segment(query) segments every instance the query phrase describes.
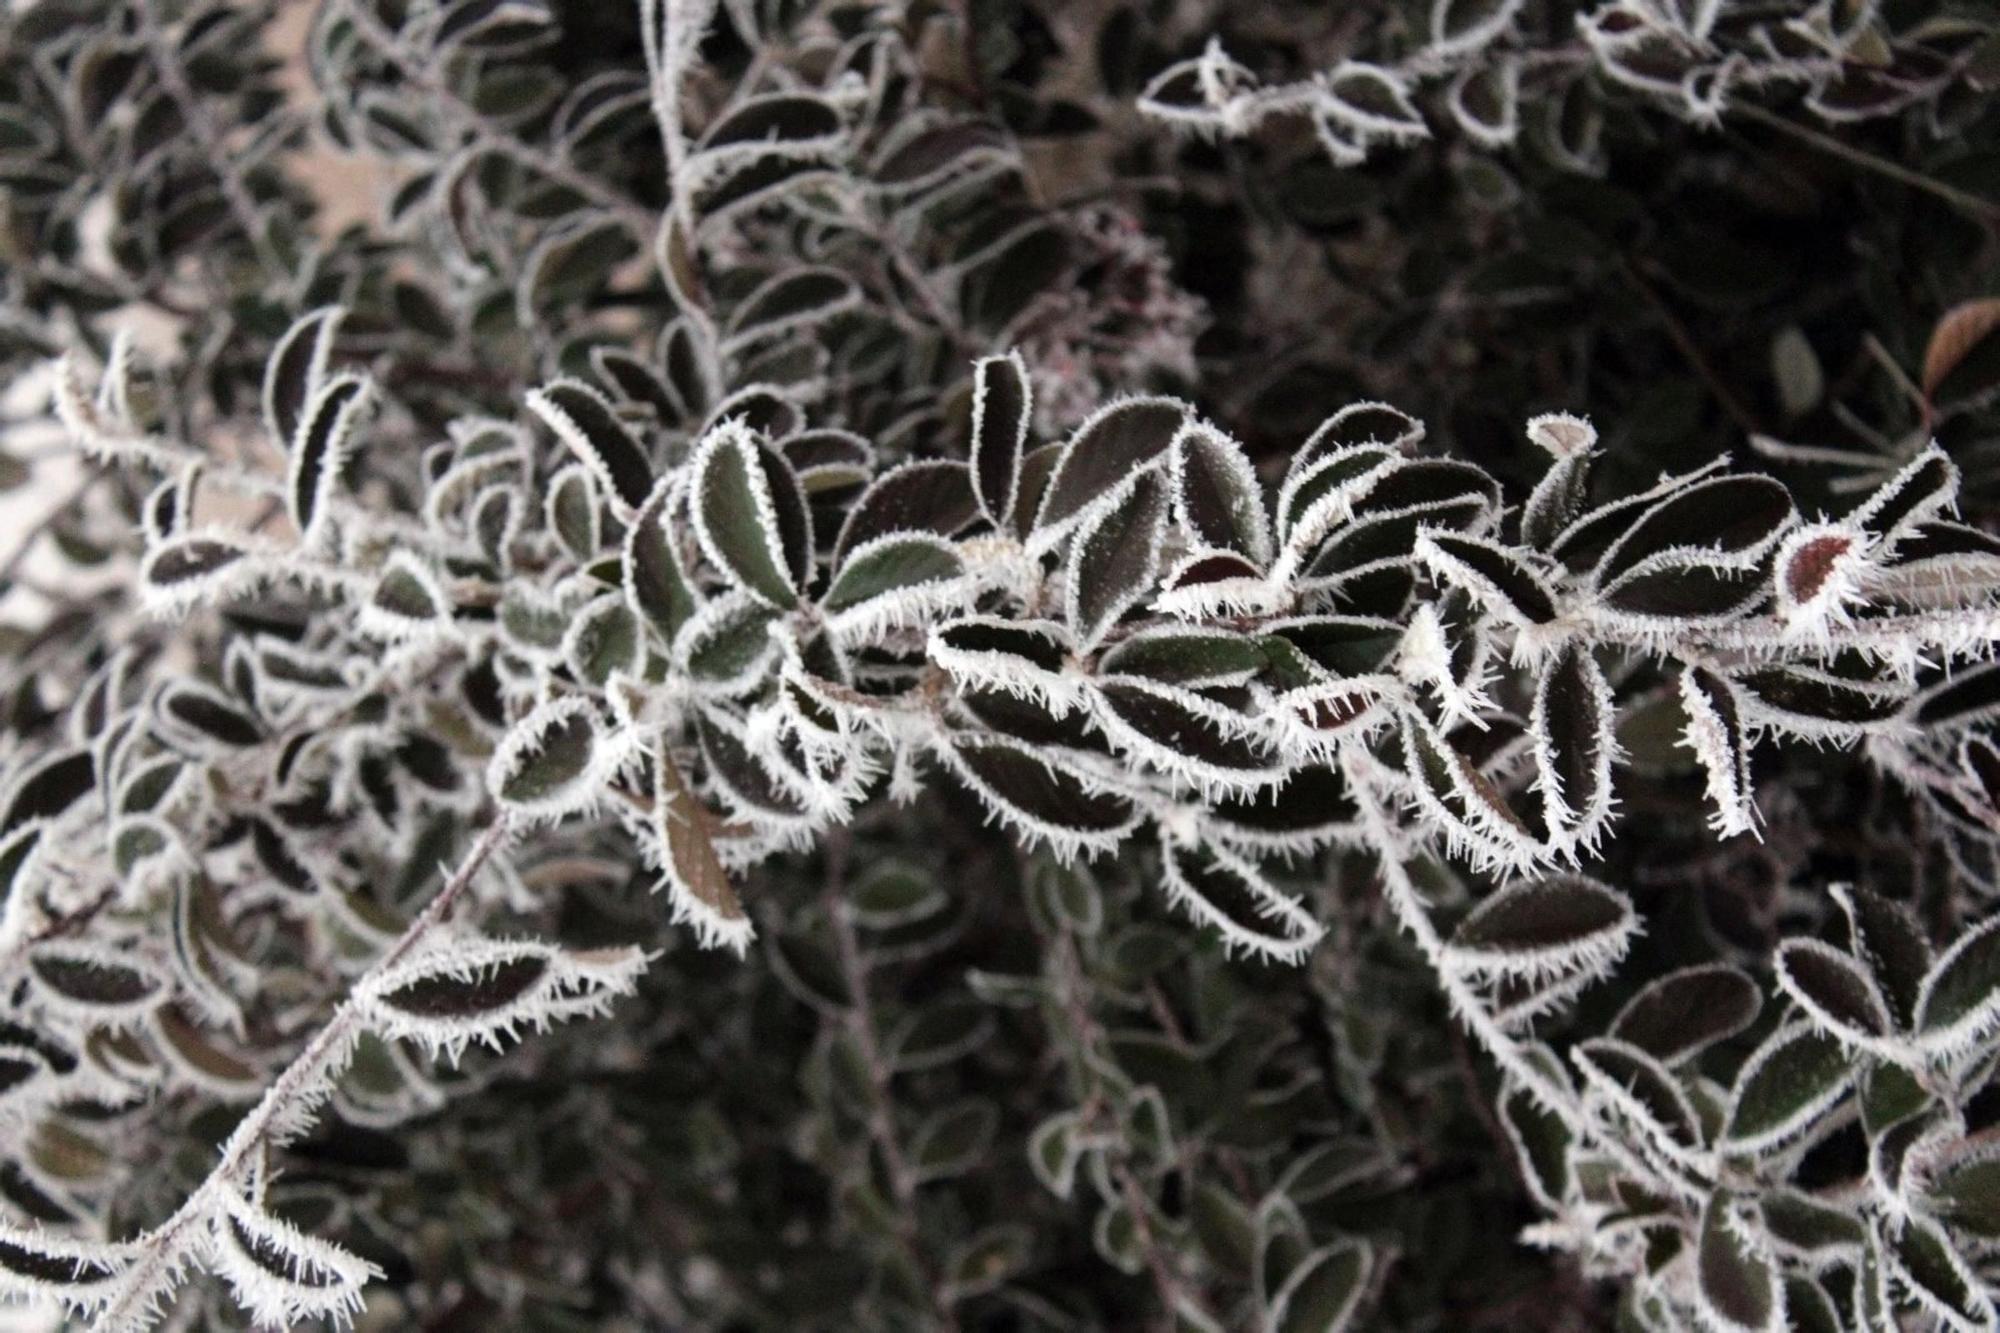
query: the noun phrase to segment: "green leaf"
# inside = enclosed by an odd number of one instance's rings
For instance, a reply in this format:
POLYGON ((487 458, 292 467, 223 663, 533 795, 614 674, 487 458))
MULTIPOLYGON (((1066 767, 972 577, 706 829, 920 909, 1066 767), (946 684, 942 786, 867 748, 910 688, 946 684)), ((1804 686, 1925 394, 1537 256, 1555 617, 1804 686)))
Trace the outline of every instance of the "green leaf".
POLYGON ((695 527, 705 550, 738 584, 772 606, 786 610, 793 608, 811 572, 812 546, 810 519, 798 482, 785 464, 743 426, 728 421, 704 437, 693 460, 695 527))
POLYGON ((1020 475, 1032 414, 1032 385, 1025 366, 1017 352, 1006 356, 984 358, 975 363, 974 372, 970 454, 972 483, 979 505, 998 530, 1006 531, 1014 513, 1020 487, 1020 475))
POLYGON ((700 601, 683 570, 667 520, 674 487, 672 477, 663 477, 634 517, 628 531, 624 553, 624 586, 629 603, 651 628, 660 645, 671 645, 679 632, 699 607, 700 601))
POLYGON ((1736 1078, 1722 1146, 1728 1152, 1752 1154, 1770 1150, 1800 1135, 1831 1108, 1849 1088, 1854 1070, 1840 1042, 1802 1022, 1774 1031, 1746 1061, 1736 1078))
POLYGON ((1269 1324, 1275 1333, 1341 1333, 1355 1326, 1353 1321, 1366 1291, 1374 1264, 1373 1248, 1363 1240, 1343 1240, 1314 1251, 1300 1261, 1273 1300, 1269 1324))
POLYGON ((1518 882, 1483 899, 1454 931, 1445 954, 1453 966, 1484 974, 1521 976, 1599 970, 1623 954, 1637 927, 1630 902, 1619 892, 1585 876, 1565 874, 1518 882))
POLYGON ((1762 1217, 1755 1206, 1719 1189, 1710 1197, 1701 1219, 1697 1253, 1698 1294, 1702 1308, 1719 1329, 1776 1332, 1785 1327, 1783 1291, 1764 1242, 1762 1217))
POLYGON ((653 469, 644 449, 602 394, 578 380, 565 378, 528 392, 527 403, 586 466, 605 489, 631 510, 644 506, 654 487, 653 469))
POLYGON ((1995 914, 1960 936, 1938 961, 1926 978, 1917 1004, 1916 1025, 1921 1043, 1929 1050, 1943 1052, 1959 1050, 2000 1024, 2000 914, 1995 914))
POLYGON ((912 1165, 920 1181, 927 1182, 963 1174, 980 1168, 987 1156, 1000 1119, 998 1105, 987 1099, 972 1099, 955 1104, 928 1117, 911 1137, 908 1153, 912 1165))
POLYGON ((1154 397, 1130 399, 1111 404, 1087 418, 1070 438, 1047 485, 1035 523, 1035 541, 1045 548, 1069 530, 1088 508, 1126 484, 1131 475, 1164 456, 1188 418, 1187 407, 1174 399, 1154 397))
POLYGON ((616 595, 598 599, 584 608, 571 623, 564 644, 564 656, 578 680, 602 690, 614 672, 636 673, 643 648, 639 622, 628 606, 616 595))
POLYGON ((1688 1058, 1710 1045, 1747 1029, 1762 1009, 1762 997, 1754 981, 1743 971, 1725 963, 1690 966, 1652 981, 1628 1001, 1611 1026, 1610 1035, 1631 1043, 1669 1065, 1688 1058))
POLYGON ((1078 1166, 1084 1155, 1079 1112, 1072 1110, 1058 1113, 1041 1122, 1028 1136, 1028 1154, 1031 1167, 1041 1183, 1059 1198, 1066 1200, 1072 1195, 1078 1166))
POLYGON ((1159 569, 1168 513, 1167 485, 1156 469, 1134 477, 1120 497, 1096 506, 1082 521, 1071 549, 1066 605, 1067 620, 1079 650, 1087 653, 1113 627, 1122 615, 1151 591, 1159 569))
POLYGON ((821 604, 829 612, 847 611, 879 598, 909 589, 955 580, 965 572, 964 562, 953 543, 927 534, 886 535, 848 551, 821 604))
POLYGON ((994 1032, 994 1019, 986 1007, 972 1000, 943 1000, 930 1002, 897 1024, 886 1043, 889 1060, 897 1073, 934 1069, 962 1058, 982 1045, 994 1032))
POLYGON ((1898 1229, 1886 1228, 1882 1253, 1887 1269, 1916 1301, 1930 1313, 1946 1317, 1953 1329, 1991 1329, 1996 1322, 1992 1301, 1942 1228, 1926 1219, 1912 1216, 1898 1229))
POLYGON ((518 722, 496 750, 488 768, 488 785, 499 802, 530 816, 561 814, 595 797, 593 776, 600 759, 601 735, 594 708, 587 700, 568 695, 545 703, 518 722))

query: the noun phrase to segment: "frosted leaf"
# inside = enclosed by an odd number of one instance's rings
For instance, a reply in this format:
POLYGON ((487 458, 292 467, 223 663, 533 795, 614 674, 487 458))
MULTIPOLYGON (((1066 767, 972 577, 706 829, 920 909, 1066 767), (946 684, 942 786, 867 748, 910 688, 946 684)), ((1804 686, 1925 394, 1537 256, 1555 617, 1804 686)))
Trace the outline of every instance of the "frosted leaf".
POLYGON ((1656 1157, 1682 1166, 1698 1166, 1703 1159, 1701 1121, 1683 1086, 1665 1066, 1638 1048, 1612 1038, 1592 1038, 1578 1044, 1571 1052, 1572 1061, 1580 1070, 1592 1097, 1615 1109, 1619 1117, 1640 1135, 1645 1148, 1656 1157))
POLYGON ((627 516, 644 504, 653 488, 653 470, 644 448, 621 419, 613 406, 601 393, 580 381, 564 377, 527 394, 527 404, 578 457, 627 516))
POLYGON ((1079 652, 1089 653, 1130 607, 1140 602, 1153 587, 1167 530, 1168 487, 1156 469, 1136 476, 1115 501, 1094 508, 1079 524, 1071 548, 1064 614, 1079 652))
POLYGON ((569 624, 561 649, 564 661, 579 682, 596 689, 603 689, 615 674, 634 675, 644 662, 645 643, 640 622, 622 597, 611 592, 579 610, 569 624))
POLYGON ((1630 902, 1622 893, 1588 877, 1567 874, 1514 883, 1483 899, 1455 930, 1441 955, 1449 968, 1468 976, 1552 977, 1577 973, 1602 977, 1621 959, 1640 930, 1630 902))
POLYGON ((2000 1025, 2000 914, 1996 914, 1960 934, 1936 962, 1925 979, 1917 1001, 1915 1026, 1920 1044, 1926 1051, 1949 1058, 1965 1052, 2000 1025))
POLYGON ((1757 1154, 1775 1150, 1803 1135, 1846 1094, 1854 1077, 1853 1065, 1837 1040, 1817 1031, 1810 1023, 1800 1022, 1783 1027, 1766 1038, 1738 1072, 1719 1146, 1732 1154, 1757 1154))
POLYGON ((1650 981, 1625 1004, 1611 1024, 1608 1034, 1638 1047, 1670 1066, 1687 1059, 1714 1043, 1747 1029, 1762 1009, 1762 995, 1749 975, 1727 964, 1713 963, 1685 967, 1650 981))
POLYGON ((1510 146, 1518 137, 1520 126, 1521 60, 1508 58, 1468 67, 1453 82, 1447 94, 1447 107, 1459 129, 1481 147, 1492 149, 1510 146))
POLYGON ((140 566, 139 579, 146 605, 160 614, 179 616, 198 604, 214 604, 236 597, 258 582, 265 572, 264 563, 257 558, 258 550, 239 535, 216 530, 185 533, 150 547, 140 566))
POLYGON ((1315 103, 1318 108, 1356 133, 1364 141, 1380 137, 1395 142, 1411 142, 1429 137, 1429 131, 1412 100, 1408 81, 1395 70, 1365 62, 1346 60, 1337 65, 1325 78, 1323 97, 1315 103))
POLYGON ((1757 1205, 1719 1188, 1709 1199, 1701 1220, 1696 1255, 1698 1304, 1708 1324, 1722 1333, 1778 1333, 1787 1328, 1784 1293, 1757 1205))
POLYGON ((980 798, 995 817, 1033 842, 1047 843, 1062 861, 1082 852, 1094 854, 1117 849, 1137 822, 1138 814, 1131 797, 1111 781, 1048 747, 1034 748, 1000 736, 961 736, 942 739, 936 748, 959 778, 980 798))
POLYGON ((1902 715, 1908 698, 1907 687, 1893 681, 1859 677, 1801 665, 1770 666, 1732 677, 1746 720, 1813 741, 1848 743, 1867 733, 1894 733, 1909 728, 1902 715))
POLYGON ((1404 750, 1417 807, 1431 818, 1445 834, 1451 849, 1467 856, 1481 866, 1517 870, 1530 868, 1548 859, 1551 850, 1535 838, 1501 792, 1430 721, 1414 711, 1403 712, 1404 750))
POLYGON ((998 529, 1006 530, 1012 521, 1020 489, 1020 473, 1033 412, 1033 388, 1027 369, 1017 352, 1005 356, 982 358, 974 366, 970 459, 972 483, 981 508, 998 529))
POLYGON ((1433 0, 1430 16, 1431 40, 1424 53, 1429 57, 1460 56, 1476 52, 1486 47, 1510 28, 1522 7, 1523 0, 1433 0))
POLYGON ((1162 852, 1163 885, 1170 903, 1201 923, 1217 928, 1226 952, 1241 950, 1250 955, 1286 963, 1299 963, 1323 937, 1324 929, 1296 899, 1278 889, 1254 864, 1227 850, 1189 847, 1170 840, 1162 852))
MULTIPOLYGON (((1303 453, 1282 485, 1277 500, 1277 522, 1282 546, 1272 574, 1273 582, 1285 583, 1334 527, 1353 520, 1356 504, 1397 467, 1401 455, 1387 445, 1365 444, 1319 454, 1303 453)), ((1338 417, 1321 427, 1322 433, 1337 428, 1338 417)))
POLYGON ((596 558, 603 544, 603 519, 595 475, 585 463, 577 462, 560 468, 548 482, 543 501, 543 523, 562 551, 575 563, 584 564, 596 558))
POLYGON ((1083 678, 1066 670, 1072 650, 1067 632, 1056 622, 984 616, 965 616, 937 626, 929 633, 927 656, 961 684, 991 690, 1033 701, 1062 715, 1080 704, 1086 695, 1083 678))
POLYGON ((1170 473, 1175 521, 1197 542, 1212 549, 1233 549, 1261 567, 1272 558, 1271 534, 1263 504, 1261 483, 1242 445, 1206 422, 1192 421, 1179 435, 1170 473))
POLYGON ((1158 581, 1160 591, 1149 604, 1152 611, 1189 621, 1203 621, 1233 615, 1271 615, 1289 606, 1289 591, 1270 582, 1258 566, 1236 552, 1209 548, 1195 548, 1171 563, 1158 581))
POLYGON ((1994 1328, 1996 1317, 1993 1301, 1978 1273, 1967 1262, 1944 1229, 1929 1219, 1914 1216, 1895 1229, 1884 1227, 1880 1247, 1885 1266, 1896 1287, 1909 1296, 1923 1310, 1955 1333, 1967 1333, 1994 1328))
POLYGON ((1042 496, 1028 549, 1038 554, 1052 548, 1089 515, 1118 503, 1137 474, 1162 464, 1189 418, 1188 407, 1176 400, 1159 396, 1116 400, 1085 418, 1064 446, 1042 496))
POLYGON ((664 736, 655 745, 654 831, 661 849, 661 866, 673 921, 691 925, 702 948, 729 947, 741 957, 755 933, 716 846, 717 820, 693 793, 668 750, 664 736))
POLYGON ((741 589, 730 591, 704 604, 684 623, 671 651, 674 668, 703 696, 734 698, 753 691, 764 679, 779 655, 773 635, 778 613, 756 595, 741 589))
POLYGON ((1171 65, 1153 78, 1141 92, 1137 105, 1142 114, 1191 130, 1239 135, 1251 128, 1249 107, 1256 88, 1256 78, 1248 69, 1231 59, 1213 38, 1201 56, 1171 65))
POLYGON ((743 588, 777 609, 789 609, 797 604, 799 589, 809 581, 812 563, 811 516, 792 470, 739 420, 729 420, 702 437, 691 464, 693 483, 691 506, 696 532, 706 555, 743 588))
POLYGON ((1374 1248, 1364 1239, 1346 1238, 1308 1252, 1298 1260, 1272 1298, 1268 1327, 1278 1333, 1305 1333, 1312 1329, 1324 1333, 1347 1333, 1356 1328, 1355 1317, 1367 1297, 1376 1268, 1374 1248))
POLYGON ((617 949, 587 953, 571 952, 537 941, 463 937, 441 940, 390 967, 367 975, 354 991, 369 1027, 388 1038, 408 1038, 455 1061, 474 1041, 497 1050, 518 1037, 524 1026, 543 1031, 556 1021, 607 1014, 613 998, 630 993, 647 960, 638 949, 617 949))
POLYGON ((892 533, 928 533, 947 538, 957 537, 976 522, 980 513, 970 466, 953 459, 924 459, 900 464, 881 473, 852 503, 834 546, 835 564, 844 563, 854 547, 892 533))
POLYGON ((1106 675, 1134 675, 1195 688, 1246 684, 1267 665, 1265 653, 1253 637, 1224 630, 1169 624, 1148 627, 1127 635, 1104 651, 1099 660, 1099 670, 1106 675))
POLYGON ((164 972, 152 963, 81 940, 42 942, 28 951, 28 971, 36 983, 36 994, 54 1010, 88 1023, 121 1026, 134 1022, 171 993, 171 984, 164 972))
POLYGON ((701 606, 702 599, 687 577, 669 520, 678 510, 679 478, 671 474, 662 477, 635 515, 627 531, 623 553, 623 583, 625 595, 633 610, 643 618, 660 644, 671 646, 680 630, 701 606))
POLYGON ((365 635, 390 642, 430 641, 449 631, 452 604, 436 574, 420 557, 405 551, 396 551, 385 561, 358 619, 358 626, 365 635))
POLYGON ((1893 1028, 1887 1004, 1869 973, 1851 957, 1819 940, 1796 938, 1783 941, 1774 953, 1774 974, 1781 989, 1794 1000, 1814 1023, 1849 1045, 1872 1051, 1894 1049, 1884 1040, 1893 1028))
POLYGON ((383 1274, 375 1265, 265 1212, 233 1189, 225 1189, 210 1222, 212 1251, 217 1270, 229 1282, 236 1299, 260 1328, 283 1329, 303 1321, 324 1319, 344 1328, 362 1308, 362 1286, 383 1274))
POLYGON ((854 281, 841 270, 820 266, 803 266, 784 270, 772 275, 742 299, 731 313, 722 350, 727 356, 742 356, 747 349, 821 323, 857 306, 862 296, 854 281))
POLYGON ((1853 609, 1867 602, 1867 586, 1874 569, 1874 540, 1851 524, 1818 523, 1801 526, 1788 534, 1775 553, 1773 578, 1776 612, 1789 638, 1808 641, 1830 651, 1839 632, 1853 625, 1853 609))
POLYGON ((1885 550, 1891 550, 1925 524, 1956 508, 1961 475, 1958 468, 1934 442, 1880 487, 1866 502, 1847 516, 1845 523, 1874 535, 1885 550))
POLYGON ((1364 742, 1395 720, 1395 702, 1402 696, 1396 680, 1387 676, 1351 676, 1301 687, 1270 695, 1269 713, 1280 752, 1289 758, 1329 763, 1348 745, 1364 742))
POLYGON ((362 376, 342 375, 329 380, 313 394, 290 450, 286 494, 302 547, 310 551, 321 544, 329 510, 346 468, 355 432, 372 405, 373 383, 362 376))
POLYGON ((280 448, 292 449, 309 404, 321 389, 345 309, 337 306, 323 306, 308 313, 293 324, 274 347, 267 364, 262 389, 262 410, 271 440, 280 448))
POLYGON ((1693 751, 1706 774, 1707 796, 1710 803, 1709 825, 1719 836, 1728 837, 1754 831, 1756 811, 1752 801, 1749 747, 1735 689, 1726 679, 1702 667, 1688 667, 1679 678, 1679 695, 1688 723, 1679 744, 1693 751))
POLYGON ((1573 642, 1554 652, 1537 677, 1530 722, 1537 778, 1552 842, 1566 851, 1590 848, 1608 825, 1613 804, 1611 768, 1619 752, 1614 730, 1616 718, 1610 687, 1589 646, 1573 642))
POLYGON ((1502 544, 1479 537, 1438 531, 1419 535, 1413 553, 1437 575, 1471 594, 1485 610, 1512 626, 1525 629, 1548 624, 1556 618, 1556 592, 1541 572, 1518 552, 1502 544))
POLYGON ((87 1316, 110 1297, 115 1282, 130 1261, 130 1248, 0 1223, 0 1290, 32 1299, 60 1301, 67 1309, 87 1316))
POLYGON ((1191 689, 1135 677, 1101 679, 1096 685, 1094 717, 1113 745, 1129 759, 1147 765, 1211 793, 1256 790, 1281 779, 1288 765, 1275 746, 1268 724, 1191 689))
POLYGON ((893 631, 927 627, 940 615, 971 600, 966 561, 955 543, 927 533, 891 533, 865 541, 847 551, 821 602, 829 630, 845 642, 876 640, 893 631))
POLYGON ((494 753, 487 770, 488 789, 507 808, 525 819, 552 821, 594 807, 602 796, 602 786, 625 756, 621 745, 605 733, 590 701, 569 695, 546 703, 516 723, 494 753))

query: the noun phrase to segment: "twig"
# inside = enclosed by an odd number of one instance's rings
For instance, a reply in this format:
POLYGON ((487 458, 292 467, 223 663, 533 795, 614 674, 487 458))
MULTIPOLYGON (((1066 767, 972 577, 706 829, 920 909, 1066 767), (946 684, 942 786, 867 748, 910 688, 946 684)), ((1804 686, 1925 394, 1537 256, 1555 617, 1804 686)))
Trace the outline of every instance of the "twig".
POLYGON ((1985 199, 1844 142, 1832 136, 1795 123, 1760 106, 1743 102, 1732 107, 1732 113, 1767 126, 1799 141, 1865 169, 1932 195, 1960 210, 1989 229, 2000 229, 2000 202, 1985 199))
POLYGON ((305 1128, 300 1122, 322 1099, 327 1084, 347 1066, 361 1031, 361 1008, 352 997, 366 982, 399 962, 446 918, 487 861, 509 836, 512 826, 503 815, 492 822, 432 900, 383 956, 349 989, 349 997, 271 1085, 224 1145, 219 1163, 173 1215, 129 1244, 144 1254, 126 1272, 118 1290, 99 1317, 100 1326, 121 1326, 164 1294, 154 1284, 176 1273, 185 1260, 175 1244, 183 1233, 205 1220, 220 1193, 234 1184, 257 1152, 305 1128))
POLYGON ((1764 433, 1755 418, 1736 395, 1721 379, 1679 317, 1645 278, 1630 258, 1621 261, 1621 268, 1628 280, 1665 324, 1668 334, 1683 357, 1702 380, 1737 426, 1748 436, 1764 433))
POLYGON ((231 211, 267 270, 281 282, 291 278, 291 269, 276 250, 258 214, 257 205, 243 182, 239 155, 230 151, 203 101, 189 83, 177 53, 154 13, 155 0, 142 0, 136 7, 139 34, 147 47, 153 67, 209 160, 231 211))
POLYGON ((349 4, 342 10, 360 36, 381 56, 400 68, 409 82, 429 95, 456 120, 476 131, 478 147, 498 152, 574 192, 612 214, 644 244, 651 240, 655 223, 651 212, 553 153, 498 130, 404 44, 365 4, 349 4))
POLYGON ((869 1129, 871 1138, 881 1152, 898 1208, 898 1234, 908 1260, 923 1274, 932 1293, 935 1315, 941 1328, 955 1331, 958 1326, 942 1282, 921 1246, 915 1217, 916 1178, 895 1133, 890 1088, 892 1075, 877 1039, 873 1010, 868 995, 867 972, 843 891, 850 836, 844 828, 831 831, 824 846, 826 872, 823 887, 823 903, 835 940, 839 963, 852 1003, 845 1016, 868 1073, 870 1085, 869 1129))

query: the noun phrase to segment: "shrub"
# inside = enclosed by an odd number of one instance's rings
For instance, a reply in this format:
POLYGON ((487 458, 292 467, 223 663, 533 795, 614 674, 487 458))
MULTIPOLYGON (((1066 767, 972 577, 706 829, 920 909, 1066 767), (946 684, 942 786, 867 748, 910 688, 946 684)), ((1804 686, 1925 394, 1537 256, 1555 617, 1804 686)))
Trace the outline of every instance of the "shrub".
POLYGON ((1215 34, 1193 6, 485 0, 273 6, 40 1, 0 26, 11 480, 42 495, 72 445, 89 464, 6 566, 11 654, 0 822, 0 1289, 58 1303, 86 1325, 782 1328, 1990 1328, 2000 1235, 1999 542, 1992 534, 1999 347, 1990 180, 2000 29, 1985 12, 1913 5, 1456 3, 1358 17, 1329 39, 1306 6, 1264 6, 1215 34), (367 167, 382 207, 354 221, 341 167, 367 167))

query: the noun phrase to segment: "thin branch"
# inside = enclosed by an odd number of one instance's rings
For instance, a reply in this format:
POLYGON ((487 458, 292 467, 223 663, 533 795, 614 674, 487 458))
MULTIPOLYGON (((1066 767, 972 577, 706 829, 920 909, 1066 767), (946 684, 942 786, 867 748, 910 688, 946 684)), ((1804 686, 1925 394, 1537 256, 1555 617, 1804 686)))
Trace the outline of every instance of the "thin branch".
POLYGON ((908 1260, 924 1277, 933 1297, 934 1313, 940 1328, 954 1331, 958 1325, 939 1273, 922 1246, 916 1222, 916 1177, 895 1131, 890 1085, 892 1072, 878 1042, 874 1012, 868 995, 868 975, 844 892, 845 870, 851 837, 844 828, 830 832, 824 845, 825 871, 823 903, 834 936, 840 967, 853 1003, 844 1017, 868 1072, 870 1087, 869 1128, 871 1139, 882 1154, 897 1207, 898 1236, 908 1260))
POLYGON ((1990 230, 2000 229, 2000 202, 1988 200, 1866 151, 1832 136, 1801 125, 1757 105, 1742 103, 1732 106, 1732 113, 1772 128, 1796 140, 1869 171, 1932 195, 1964 213, 1990 230))
POLYGON ((219 1163, 171 1217, 129 1244, 143 1254, 126 1272, 117 1292, 97 1320, 103 1326, 116 1326, 141 1314, 165 1293, 159 1284, 170 1281, 186 1260, 178 1243, 183 1234, 205 1221, 223 1190, 233 1187, 257 1154, 299 1132, 350 1060, 363 1028, 362 1009, 353 997, 367 981, 393 967, 445 920, 485 864, 511 834, 511 826, 504 814, 489 825, 436 895, 385 954, 349 988, 349 994, 329 1020, 277 1078, 224 1144, 219 1163))
POLYGON ((242 176, 241 154, 230 150, 201 97, 189 83, 177 52, 155 14, 155 0, 143 0, 135 7, 139 30, 155 70, 205 154, 234 217, 268 271, 281 282, 291 279, 291 267, 275 249, 242 176))
POLYGON ((1679 316, 1640 272, 1637 266, 1629 258, 1621 261, 1621 271, 1665 325, 1670 337, 1681 354, 1740 430, 1751 436, 1764 433, 1756 419, 1732 390, 1725 384, 1679 316))

